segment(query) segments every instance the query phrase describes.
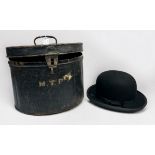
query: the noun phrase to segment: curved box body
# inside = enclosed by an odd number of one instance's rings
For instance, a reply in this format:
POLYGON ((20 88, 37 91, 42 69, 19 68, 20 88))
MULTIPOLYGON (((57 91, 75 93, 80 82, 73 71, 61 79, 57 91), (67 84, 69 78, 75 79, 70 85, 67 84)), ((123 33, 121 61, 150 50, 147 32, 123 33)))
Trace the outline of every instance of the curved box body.
MULTIPOLYGON (((11 70, 12 81, 15 101, 15 105, 16 109, 23 113, 27 114, 36 115, 45 115, 54 114, 66 111, 73 108, 79 104, 80 104, 82 100, 84 95, 83 90, 83 57, 81 52, 75 50, 75 52, 62 53, 54 54, 54 58, 52 52, 47 55, 23 56, 25 57, 19 56, 14 57, 8 56, 10 60, 9 63, 11 70), (58 62, 53 66, 55 60, 58 62), (49 57, 51 59, 45 59, 49 57)), ((11 48, 9 48, 6 50, 10 52, 11 48)), ((15 52, 17 50, 14 48, 15 52)))

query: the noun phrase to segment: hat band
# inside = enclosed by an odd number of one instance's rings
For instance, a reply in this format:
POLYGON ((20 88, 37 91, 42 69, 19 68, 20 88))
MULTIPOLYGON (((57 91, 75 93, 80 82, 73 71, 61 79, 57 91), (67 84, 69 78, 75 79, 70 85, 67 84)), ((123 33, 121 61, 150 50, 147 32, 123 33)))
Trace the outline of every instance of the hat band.
POLYGON ((100 96, 97 97, 107 104, 115 106, 119 106, 123 107, 125 102, 123 101, 118 101, 110 100, 106 98, 104 98, 100 96))

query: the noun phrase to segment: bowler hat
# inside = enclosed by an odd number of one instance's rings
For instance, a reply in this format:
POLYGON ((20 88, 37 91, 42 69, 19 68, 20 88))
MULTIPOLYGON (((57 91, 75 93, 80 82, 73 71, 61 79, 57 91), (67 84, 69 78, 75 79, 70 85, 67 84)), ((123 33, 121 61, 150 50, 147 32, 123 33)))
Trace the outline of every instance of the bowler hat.
POLYGON ((136 112, 142 109, 146 106, 147 102, 147 100, 146 98, 141 92, 137 91, 137 85, 135 80, 130 74, 120 71, 112 70, 101 73, 97 78, 96 83, 96 84, 88 88, 87 93, 88 99, 89 97, 90 102, 98 106, 106 109, 120 112, 124 112, 129 113, 136 112))

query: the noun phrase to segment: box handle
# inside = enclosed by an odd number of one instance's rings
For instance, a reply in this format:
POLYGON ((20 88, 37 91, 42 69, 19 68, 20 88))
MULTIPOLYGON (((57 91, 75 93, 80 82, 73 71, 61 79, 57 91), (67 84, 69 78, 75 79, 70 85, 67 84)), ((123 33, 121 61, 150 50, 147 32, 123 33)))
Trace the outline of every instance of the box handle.
POLYGON ((39 36, 34 39, 34 44, 36 47, 37 43, 36 45, 36 40, 42 38, 47 38, 45 39, 50 38, 55 40, 55 44, 57 45, 57 39, 53 36, 39 36))

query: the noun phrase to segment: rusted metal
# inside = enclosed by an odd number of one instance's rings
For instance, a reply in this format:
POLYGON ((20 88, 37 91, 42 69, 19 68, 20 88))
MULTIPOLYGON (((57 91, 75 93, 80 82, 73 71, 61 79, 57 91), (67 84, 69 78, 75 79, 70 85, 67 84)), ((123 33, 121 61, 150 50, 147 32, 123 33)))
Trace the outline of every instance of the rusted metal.
POLYGON ((57 41, 56 44, 44 45, 26 46, 14 47, 10 47, 6 48, 10 66, 14 93, 15 103, 15 108, 25 114, 38 115, 45 115, 54 114, 66 111, 73 108, 79 104, 80 104, 83 98, 83 64, 82 47, 82 43, 64 44, 57 44, 57 41))
POLYGON ((48 66, 51 70, 52 75, 53 73, 53 69, 57 67, 58 63, 58 55, 54 54, 53 55, 49 55, 45 56, 45 59, 48 66))

